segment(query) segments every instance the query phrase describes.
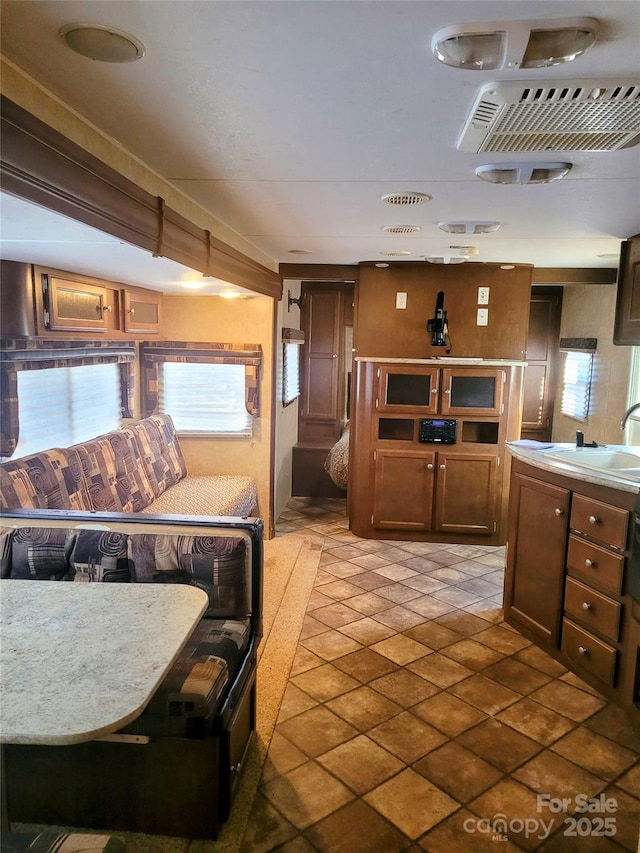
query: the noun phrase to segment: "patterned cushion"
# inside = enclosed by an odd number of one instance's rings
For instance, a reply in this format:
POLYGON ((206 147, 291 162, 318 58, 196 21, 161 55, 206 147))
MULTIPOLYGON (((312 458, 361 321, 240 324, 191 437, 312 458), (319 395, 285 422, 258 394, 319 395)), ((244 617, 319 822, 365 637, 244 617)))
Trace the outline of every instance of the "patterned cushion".
POLYGON ((102 834, 92 834, 79 832, 67 833, 61 833, 56 830, 48 830, 32 833, 16 833, 3 830, 0 845, 0 853, 124 853, 126 849, 123 841, 115 837, 102 834))
POLYGON ((85 487, 80 457, 75 449, 55 448, 2 463, 2 477, 0 481, 0 497, 2 508, 8 509, 27 508, 89 510, 93 509, 89 494, 85 487))
POLYGON ((151 486, 146 477, 144 468, 135 457, 127 441, 116 439, 113 433, 73 446, 80 456, 86 485, 94 510, 118 512, 139 512, 153 499, 154 495, 151 486))
POLYGON ((226 516, 249 517, 254 513, 257 505, 257 496, 255 480, 247 476, 207 475, 203 476, 189 476, 178 482, 142 511, 146 513, 212 516, 226 516))
POLYGON ((183 455, 177 438, 172 420, 169 415, 154 415, 140 421, 129 424, 127 428, 134 433, 141 454, 147 477, 157 498, 167 489, 186 476, 187 470, 183 455))
POLYGON ((132 578, 127 552, 127 542, 128 538, 126 534, 111 531, 91 530, 79 530, 70 555, 70 564, 75 573, 73 580, 77 582, 130 582, 132 578))
POLYGON ((76 530, 57 528, 35 528, 23 527, 15 530, 12 537, 11 558, 11 577, 19 579, 50 580, 72 580, 73 574, 69 559, 77 536, 76 530))
POLYGON ((239 537, 203 536, 179 536, 148 534, 134 534, 129 537, 129 555, 133 577, 138 582, 187 583, 203 589, 209 597, 209 606, 204 616, 210 618, 243 617, 250 614, 249 579, 246 561, 246 544, 244 539, 239 537))
POLYGON ((13 528, 2 527, 0 530, 0 578, 9 578, 11 574, 11 558, 12 538, 13 528))
POLYGON ((181 654, 141 715, 121 730, 121 732, 154 736, 204 737, 210 727, 212 719, 227 686, 237 671, 250 635, 250 621, 208 620, 199 623, 181 654))

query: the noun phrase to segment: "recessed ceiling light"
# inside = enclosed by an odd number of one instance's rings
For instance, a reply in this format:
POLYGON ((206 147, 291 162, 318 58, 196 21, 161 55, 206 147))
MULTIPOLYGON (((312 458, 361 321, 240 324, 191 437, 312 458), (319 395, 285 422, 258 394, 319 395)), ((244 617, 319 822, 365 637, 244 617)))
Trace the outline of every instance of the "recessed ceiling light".
POLYGON ((572 164, 560 162, 531 162, 527 163, 512 163, 490 164, 476 167, 475 172, 478 177, 489 182, 499 184, 533 184, 548 183, 562 178, 572 169, 572 164))
POLYGON ((431 200, 430 196, 424 193, 418 192, 401 192, 382 195, 381 199, 384 203, 401 206, 422 204, 431 200))
POLYGON ((597 257, 603 259, 614 259, 618 260, 620 258, 620 254, 618 253, 604 253, 602 254, 597 254, 597 257))
POLYGON ((515 269, 515 265, 511 264, 504 264, 500 266, 500 269, 506 270, 510 270, 515 269))
POLYGON ((187 289, 192 289, 194 290, 202 288, 211 283, 206 280, 185 280, 180 282, 181 286, 187 289))
POLYGON ((413 225, 396 225, 392 226, 383 226, 381 230, 391 234, 403 234, 403 235, 415 233, 421 230, 421 226, 413 225))
POLYGON ((507 68, 539 68, 557 65, 571 61, 581 55, 595 43, 598 30, 598 20, 591 18, 572 18, 547 21, 530 21, 496 22, 461 24, 443 28, 434 34, 431 45, 435 57, 446 65, 467 70, 485 71, 507 68))
POLYGON ((424 256, 424 259, 430 263, 435 264, 457 264, 464 263, 467 259, 463 257, 448 255, 443 255, 439 256, 424 256))
POLYGON ((390 265, 388 263, 384 263, 378 262, 380 263, 375 263, 375 266, 378 268, 388 268, 390 265))
POLYGON ((94 24, 73 23, 63 26, 58 33, 68 46, 77 53, 93 60, 115 63, 126 63, 135 61, 143 57, 145 53, 144 45, 135 37, 125 32, 106 26, 94 24))
POLYGON ((475 246, 450 245, 448 249, 454 250, 456 254, 466 257, 474 256, 479 254, 479 247, 475 246))
POLYGON ((291 254, 306 255, 312 254, 313 252, 312 250, 300 249, 291 249, 287 251, 291 254))
POLYGON ((464 234, 478 234, 494 232, 500 228, 501 223, 496 221, 445 221, 436 223, 441 230, 449 233, 464 234))

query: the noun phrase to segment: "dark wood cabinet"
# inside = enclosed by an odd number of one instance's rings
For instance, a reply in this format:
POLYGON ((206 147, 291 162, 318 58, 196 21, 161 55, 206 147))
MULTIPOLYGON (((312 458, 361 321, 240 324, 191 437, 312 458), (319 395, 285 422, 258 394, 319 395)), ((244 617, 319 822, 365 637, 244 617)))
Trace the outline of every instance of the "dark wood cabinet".
POLYGON ((457 453, 437 452, 434 526, 436 531, 453 533, 492 534, 497 531, 497 488, 500 457, 493 453, 457 453))
POLYGON ((418 453, 407 450, 375 450, 374 455, 373 511, 372 519, 375 528, 411 531, 431 531, 434 487, 435 453, 418 453))
POLYGON ((617 345, 640 345, 640 233, 622 242, 618 277, 617 294, 613 342, 617 345))
POLYGON ((570 498, 569 490, 518 474, 511 477, 509 515, 509 543, 505 582, 505 615, 508 620, 524 626, 544 644, 558 648, 562 610, 570 498))
POLYGON ((522 438, 544 441, 549 441, 551 437, 557 378, 558 353, 562 300, 562 287, 533 287, 531 297, 526 356, 527 365, 524 378, 522 429, 522 438))

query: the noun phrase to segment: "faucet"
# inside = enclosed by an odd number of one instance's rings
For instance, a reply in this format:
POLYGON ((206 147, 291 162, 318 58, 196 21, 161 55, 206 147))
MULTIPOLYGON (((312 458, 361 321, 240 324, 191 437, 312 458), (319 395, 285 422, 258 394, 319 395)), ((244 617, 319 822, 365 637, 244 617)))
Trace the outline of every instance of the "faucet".
POLYGON ((623 431, 631 414, 640 407, 640 402, 638 402, 629 407, 623 415, 620 426, 623 431))

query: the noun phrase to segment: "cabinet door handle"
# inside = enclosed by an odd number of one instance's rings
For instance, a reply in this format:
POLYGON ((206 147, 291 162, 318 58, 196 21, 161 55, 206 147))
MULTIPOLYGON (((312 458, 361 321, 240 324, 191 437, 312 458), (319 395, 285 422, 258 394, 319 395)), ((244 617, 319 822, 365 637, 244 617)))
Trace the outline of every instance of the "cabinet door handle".
POLYGON ((595 567, 596 564, 590 559, 589 558, 585 559, 585 566, 589 568, 594 567, 595 567))
POLYGON ((444 394, 449 395, 451 394, 451 389, 445 389, 444 392, 444 394))
POLYGON ((444 470, 446 466, 444 465, 446 464, 440 464, 440 466, 439 466, 441 470, 444 470))
POLYGON ((587 611, 591 609, 591 604, 590 604, 587 602, 583 602, 582 605, 583 610, 587 611))
POLYGON ((596 524, 599 520, 596 516, 592 515, 588 519, 590 524, 596 524))
POLYGON ((102 310, 103 313, 108 312, 112 312, 113 309, 111 305, 104 305, 101 310, 102 310))
POLYGON ((563 515, 564 515, 564 510, 561 508, 556 508, 554 511, 555 515, 559 517, 563 515))
POLYGON ((579 646, 578 649, 579 654, 582 655, 588 655, 588 650, 587 648, 583 646, 579 646))
POLYGON ((437 394, 438 393, 438 389, 437 387, 433 387, 431 390, 432 395, 433 394, 437 394))
POLYGON ((132 317, 135 313, 135 308, 130 308, 128 312, 132 317))
POLYGON ((427 463, 427 468, 431 470, 431 469, 435 468, 434 467, 433 463, 427 463))

